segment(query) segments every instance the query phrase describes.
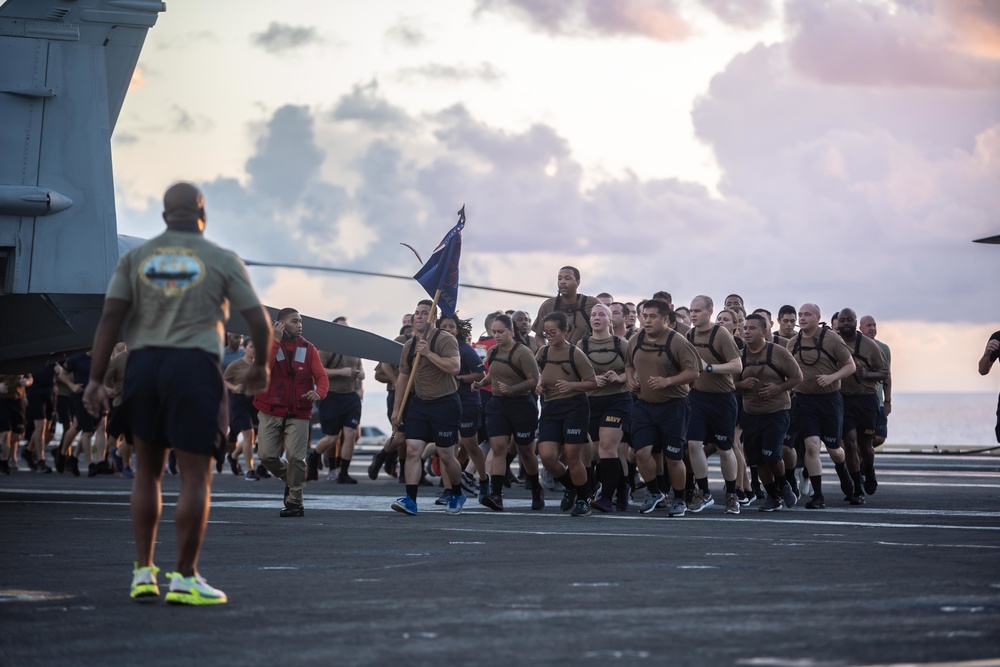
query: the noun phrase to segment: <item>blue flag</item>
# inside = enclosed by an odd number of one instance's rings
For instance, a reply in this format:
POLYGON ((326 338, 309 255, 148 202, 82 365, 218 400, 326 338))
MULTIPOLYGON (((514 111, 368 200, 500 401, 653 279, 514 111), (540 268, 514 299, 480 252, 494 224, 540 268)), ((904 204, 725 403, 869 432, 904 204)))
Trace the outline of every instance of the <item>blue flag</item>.
POLYGON ((446 235, 425 264, 414 277, 433 299, 439 289, 441 293, 437 301, 442 313, 445 317, 453 317, 456 311, 459 285, 459 261, 461 249, 461 233, 466 221, 464 207, 458 212, 459 218, 457 223, 446 235))

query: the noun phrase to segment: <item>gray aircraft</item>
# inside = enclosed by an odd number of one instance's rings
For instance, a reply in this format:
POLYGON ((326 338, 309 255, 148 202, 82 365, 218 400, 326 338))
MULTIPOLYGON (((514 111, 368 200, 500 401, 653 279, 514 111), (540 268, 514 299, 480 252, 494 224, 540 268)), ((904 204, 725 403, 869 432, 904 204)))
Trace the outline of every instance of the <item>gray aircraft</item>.
MULTIPOLYGON (((0 0, 0 272, 0 372, 26 372, 64 354, 89 349, 102 310, 103 296, 120 254, 142 240, 117 234, 110 140, 148 30, 167 7, 157 0, 0 0)), ((304 316, 312 343, 323 349, 377 361, 398 362, 400 344, 369 332, 304 316)), ((321 267, 299 267, 407 279, 411 277, 321 267)), ((227 327, 234 332, 249 333, 237 312, 227 327)), ((282 266, 262 262, 248 264, 282 266)))

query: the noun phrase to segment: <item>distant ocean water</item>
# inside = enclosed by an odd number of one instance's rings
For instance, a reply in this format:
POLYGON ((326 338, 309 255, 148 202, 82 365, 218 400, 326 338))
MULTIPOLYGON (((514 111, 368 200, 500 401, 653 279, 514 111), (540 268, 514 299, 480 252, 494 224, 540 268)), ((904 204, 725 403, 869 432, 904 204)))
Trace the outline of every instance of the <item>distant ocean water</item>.
MULTIPOLYGON (((997 444, 994 431, 996 420, 997 395, 993 393, 913 393, 899 392, 893 394, 893 404, 889 422, 887 444, 912 445, 976 445, 985 447, 997 444)), ((386 392, 366 392, 362 420, 362 424, 378 426, 387 432, 391 430, 385 412, 386 392)))

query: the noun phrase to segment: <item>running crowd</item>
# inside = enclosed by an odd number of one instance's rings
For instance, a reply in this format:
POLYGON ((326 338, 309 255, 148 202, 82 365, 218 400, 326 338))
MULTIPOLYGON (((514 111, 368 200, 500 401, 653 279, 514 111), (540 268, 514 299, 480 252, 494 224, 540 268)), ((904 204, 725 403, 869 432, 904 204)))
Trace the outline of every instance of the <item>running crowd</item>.
MULTIPOLYGON (((711 297, 699 294, 688 306, 676 306, 664 290, 639 303, 619 302, 606 292, 593 297, 579 293, 580 271, 568 265, 557 272, 558 295, 543 302, 534 321, 526 311, 498 311, 486 317, 484 334, 472 342, 471 321, 455 317, 430 320, 432 302, 424 300, 405 318, 397 340, 405 345, 398 364, 379 363, 374 377, 388 386, 387 415, 397 431, 367 470, 374 480, 382 469, 406 484, 406 492, 391 508, 415 516, 418 489, 434 473, 445 487, 436 500, 450 513, 462 512, 468 490, 491 510, 504 511, 503 490, 523 481, 531 494, 533 511, 545 508, 545 488, 563 490, 560 508, 574 516, 629 510, 636 491, 646 489, 637 511, 648 513, 663 507, 671 517, 701 511, 716 504, 708 479, 708 457, 717 454, 725 485, 722 496, 726 513, 735 514, 759 499, 761 512, 794 506, 805 493, 809 510, 826 507, 819 450, 824 446, 834 463, 844 502, 861 506, 877 489, 874 448, 884 442, 891 405, 890 350, 876 338, 876 319, 843 308, 826 325, 816 304, 780 307, 775 331, 771 312, 761 307, 748 314, 740 295, 728 295, 718 313, 711 297)), ((342 484, 357 484, 349 471, 361 419, 364 371, 360 359, 316 350, 302 335, 302 318, 296 310, 286 307, 275 319, 270 386, 255 397, 245 390, 245 377, 257 354, 251 339, 228 333, 222 361, 229 406, 228 448, 216 454, 216 472, 225 464, 250 482, 274 475, 285 481, 283 516, 303 516, 302 489, 327 462, 330 479, 342 484), (310 419, 318 420, 324 437, 314 447, 309 444, 310 419)), ((91 372, 91 352, 77 354, 29 375, 0 377, 4 412, 0 474, 17 470, 17 449, 31 471, 79 474, 82 457, 89 476, 116 473, 133 477, 131 440, 113 417, 121 397, 128 351, 118 342, 103 377, 111 402, 111 414, 94 417, 81 398, 91 372), (45 454, 57 421, 63 429, 49 467, 45 454)), ((178 472, 171 452, 167 470, 178 472)))
MULTIPOLYGON (((710 296, 697 295, 688 306, 674 307, 670 293, 660 292, 636 305, 580 294, 580 271, 567 265, 557 272, 558 296, 544 301, 533 321, 524 310, 487 315, 485 333, 472 343, 471 321, 456 316, 433 319, 433 303, 423 299, 403 323, 399 364, 379 363, 374 378, 388 386, 387 412, 395 432, 367 469, 372 480, 384 469, 405 484, 406 493, 392 503, 392 509, 413 516, 428 460, 445 486, 437 501, 452 515, 462 512, 468 488, 490 510, 504 511, 504 489, 517 482, 510 465, 516 458, 536 511, 545 509, 544 487, 563 490, 560 508, 574 516, 628 510, 634 490, 646 489, 638 511, 649 514, 662 505, 672 517, 702 511, 716 503, 708 479, 708 457, 717 453, 724 480, 724 512, 734 514, 758 499, 764 512, 795 506, 805 494, 809 510, 826 508, 820 452, 824 446, 833 461, 845 501, 860 506, 877 491, 874 447, 884 440, 891 399, 888 347, 876 340, 876 320, 845 307, 825 324, 816 304, 779 308, 776 332, 768 309, 747 312, 739 295, 728 295, 718 312, 710 296)), ((142 602, 159 600, 155 546, 162 506, 161 479, 165 468, 180 474, 181 486, 174 513, 178 550, 166 602, 187 605, 224 605, 227 595, 206 581, 196 569, 208 519, 213 462, 217 474, 225 463, 249 481, 272 475, 284 482, 282 518, 304 516, 302 489, 327 457, 332 478, 345 485, 357 482, 348 474, 361 415, 361 360, 320 351, 304 338, 302 316, 286 307, 270 322, 237 255, 203 239, 207 219, 203 194, 193 184, 179 182, 164 192, 165 232, 122 255, 110 283, 92 349, 24 375, 0 375, 0 474, 19 470, 17 450, 35 473, 51 473, 46 450, 59 421, 63 433, 52 454, 55 471, 79 475, 82 456, 89 477, 117 472, 133 478, 131 508, 135 554, 130 598, 142 602), (240 313, 251 337, 223 333, 231 311, 240 313), (315 408, 324 437, 310 448, 309 430, 315 408)), ((988 343, 978 370, 986 375, 1000 354, 1000 331, 988 343)))

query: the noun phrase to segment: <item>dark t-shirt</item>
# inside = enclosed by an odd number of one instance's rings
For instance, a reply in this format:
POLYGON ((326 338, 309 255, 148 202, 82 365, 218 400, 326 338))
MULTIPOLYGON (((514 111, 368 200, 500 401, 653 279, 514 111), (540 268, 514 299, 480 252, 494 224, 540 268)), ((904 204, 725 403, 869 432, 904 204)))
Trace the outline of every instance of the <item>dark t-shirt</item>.
MULTIPOLYGON (((475 349, 469 343, 459 340, 460 366, 459 375, 466 375, 480 372, 485 374, 486 368, 484 363, 475 349)), ((459 381, 459 385, 458 392, 463 401, 469 400, 475 402, 479 402, 479 396, 478 392, 472 392, 471 383, 463 381, 459 381)))
POLYGON ((81 353, 68 358, 64 365, 65 370, 71 374, 75 383, 84 386, 88 384, 92 363, 91 357, 85 353, 81 353))

